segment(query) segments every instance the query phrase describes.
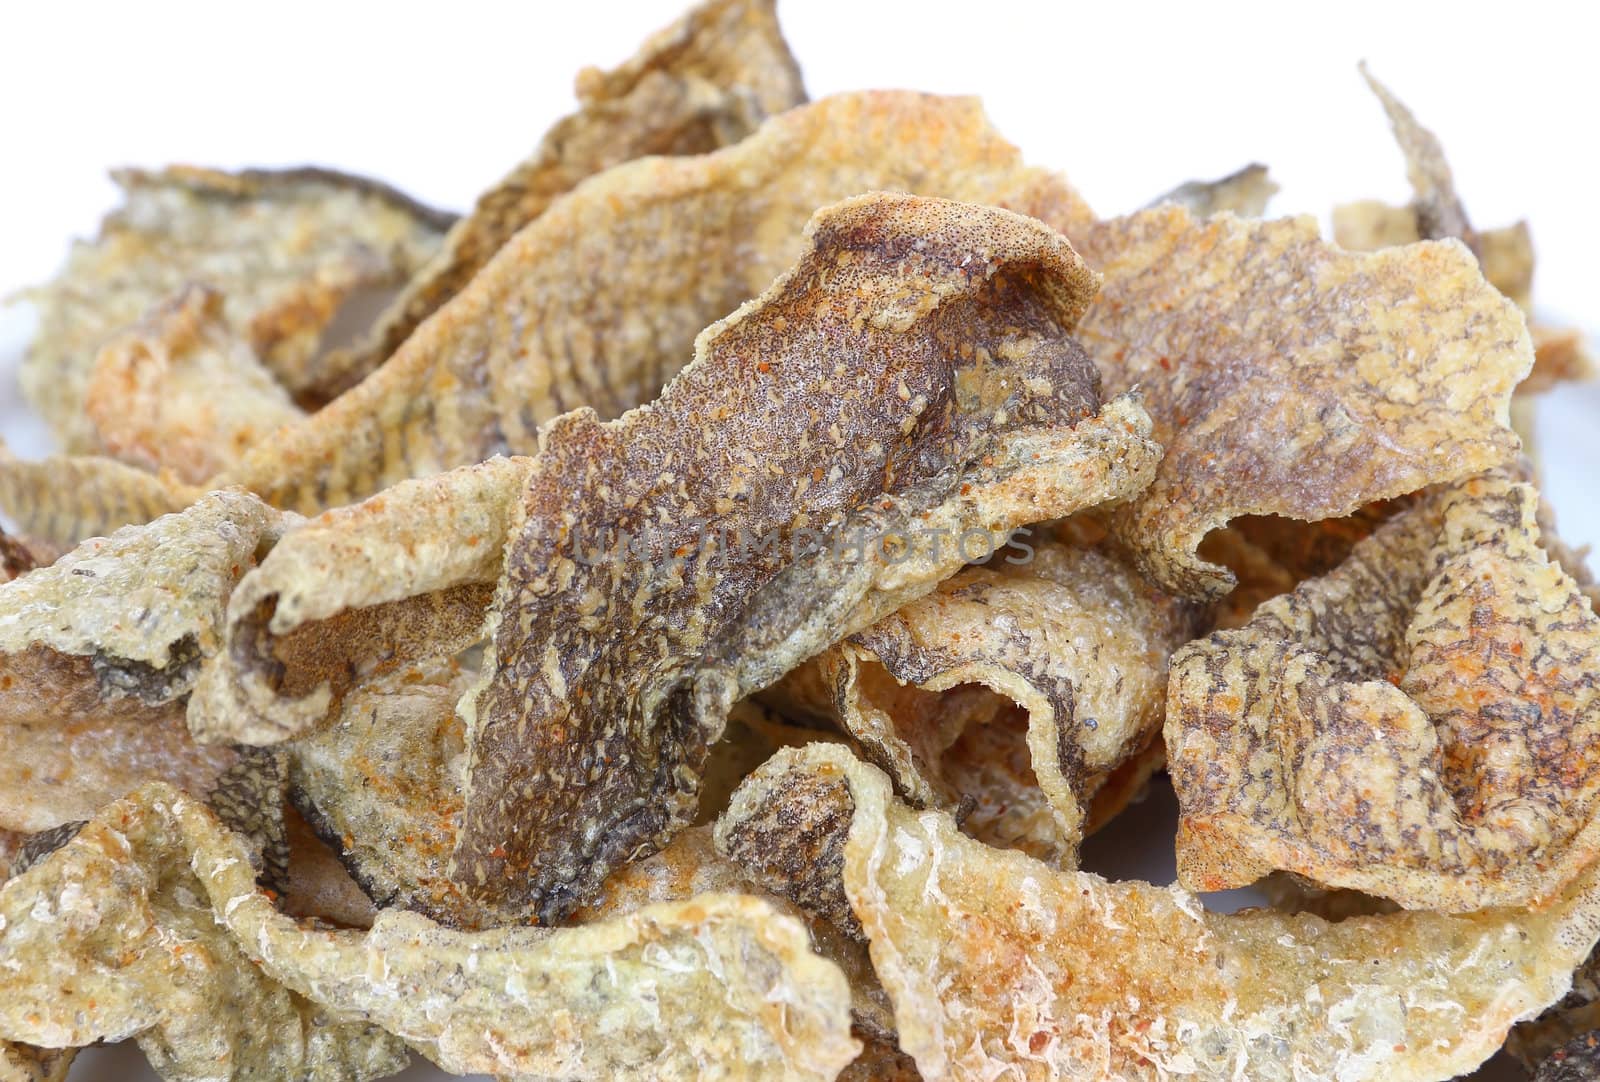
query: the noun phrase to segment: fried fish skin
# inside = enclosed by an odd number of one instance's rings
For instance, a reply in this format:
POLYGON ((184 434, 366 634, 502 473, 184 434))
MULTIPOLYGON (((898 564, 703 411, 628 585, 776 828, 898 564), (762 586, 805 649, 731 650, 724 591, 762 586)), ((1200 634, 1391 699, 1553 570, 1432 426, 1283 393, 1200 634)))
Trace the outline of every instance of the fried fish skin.
POLYGON ((0 889, 0 1037, 48 1048, 78 1048, 99 1040, 135 1038, 160 1076, 172 1082, 298 1078, 328 1082, 382 1078, 405 1068, 409 1058, 401 1041, 374 1026, 346 1020, 295 995, 261 972, 222 923, 193 872, 181 822, 196 822, 243 890, 255 891, 255 872, 243 840, 226 832, 201 802, 157 781, 102 809, 71 840, 0 889))
POLYGON ((689 1079, 711 1064, 752 1079, 830 1079, 860 1051, 849 1033, 849 989, 836 965, 811 953, 804 924, 757 897, 711 893, 649 906, 583 927, 555 931, 512 927, 477 933, 452 932, 410 912, 380 912, 371 931, 331 930, 297 923, 257 889, 244 846, 197 801, 156 782, 105 810, 65 847, 0 890, 0 989, 0 1037, 66 1046, 133 1032, 166 1078, 373 1078, 400 1069, 405 1061, 397 1034, 449 1071, 532 1079, 689 1079))
POLYGON ((836 746, 815 745, 781 752, 747 781, 716 830, 717 845, 772 890, 800 900, 828 895, 848 906, 864 928, 874 966, 893 1002, 900 1043, 926 1077, 961 1080, 999 1077, 1210 1080, 1423 1082, 1466 1072, 1493 1054, 1511 1023, 1560 997, 1570 982, 1570 967, 1600 935, 1600 888, 1593 869, 1544 912, 1497 908, 1462 916, 1405 912, 1338 922, 1261 910, 1211 914, 1187 891, 1055 870, 1018 852, 992 849, 961 834, 947 813, 911 810, 893 799, 889 779, 836 746), (831 823, 785 849, 785 821, 831 823))
POLYGON ((285 524, 281 516, 247 493, 221 492, 210 495, 183 512, 84 543, 53 563, 0 585, 0 729, 11 753, 0 760, 0 829, 35 832, 85 818, 147 778, 160 777, 198 793, 207 793, 239 759, 232 747, 196 745, 185 724, 185 701, 204 660, 221 649, 224 611, 229 592, 285 524))
POLYGON ((1511 392, 1533 365, 1532 344, 1520 311, 1486 282, 1472 254, 1455 241, 1427 242, 1370 253, 1349 253, 1323 240, 1309 218, 1254 222, 1224 213, 1198 222, 1182 207, 1166 206, 1092 224, 1073 236, 1084 256, 1104 277, 1101 291, 1076 332, 1100 368, 1110 394, 1139 385, 1165 455, 1152 486, 1111 517, 1113 530, 1139 558, 1141 568, 1168 593, 1198 599, 1219 598, 1233 586, 1232 573, 1195 555, 1205 534, 1241 515, 1277 515, 1308 521, 1342 517, 1375 500, 1396 497, 1512 463, 1521 445, 1508 423, 1511 392))
POLYGON ((100 442, 112 457, 155 473, 168 472, 184 484, 199 484, 231 465, 243 452, 280 426, 298 421, 305 414, 225 319, 223 294, 203 286, 187 286, 128 327, 113 332, 98 353, 85 393, 85 408, 100 442))
POLYGON ((313 382, 321 334, 346 296, 361 288, 394 283, 406 277, 433 253, 450 219, 375 181, 322 169, 248 170, 232 173, 187 165, 157 171, 126 169, 112 173, 125 195, 125 205, 105 217, 96 241, 75 245, 63 271, 54 281, 26 295, 40 310, 40 329, 19 374, 23 390, 68 452, 82 454, 102 449, 93 425, 82 407, 96 355, 107 337, 194 283, 220 292, 227 324, 292 393, 313 382))
POLYGON ((816 657, 796 678, 821 677, 823 706, 895 780, 897 792, 916 807, 964 808, 963 830, 988 844, 1019 849, 1049 863, 1074 867, 1091 805, 1113 771, 1145 750, 1162 725, 1168 655, 1201 627, 1199 607, 1176 602, 1146 582, 1128 562, 1106 549, 1041 541, 1030 545, 1025 563, 1019 553, 959 572, 926 595, 816 657))
POLYGON ((518 230, 540 216, 551 203, 585 179, 623 162, 646 156, 700 154, 742 139, 763 120, 807 100, 799 69, 782 36, 773 0, 708 0, 649 38, 634 57, 610 72, 586 68, 575 81, 580 110, 555 123, 531 155, 480 196, 472 212, 453 225, 437 255, 411 279, 360 344, 327 360, 322 389, 337 393, 348 389, 384 362, 419 325, 458 292, 518 230))
POLYGON ((479 903, 555 922, 625 858, 646 854, 694 818, 706 745, 719 737, 727 707, 818 649, 927 590, 966 561, 953 539, 968 530, 995 548, 1016 526, 1124 497, 1145 484, 1157 455, 1134 399, 1099 405, 1093 368, 1065 335, 1094 285, 1065 240, 1041 224, 998 209, 900 195, 867 195, 820 212, 809 236, 811 251, 763 296, 703 334, 697 359, 657 402, 606 425, 582 410, 547 428, 539 456, 502 459, 398 487, 363 504, 331 512, 288 537, 233 594, 226 656, 204 674, 189 715, 212 738, 277 743, 325 725, 360 646, 352 629, 386 606, 422 604, 499 576, 481 685, 462 701, 472 765, 453 879, 479 903), (622 534, 637 535, 630 554, 611 559, 602 550, 622 534), (285 649, 295 639, 319 645, 301 667, 285 649), (534 676, 527 665, 540 656, 560 659, 534 676), (570 779, 566 787, 535 783, 545 773, 570 779))
POLYGON ((475 898, 551 922, 580 900, 617 864, 662 845, 696 814, 700 769, 732 703, 776 680, 810 654, 927 591, 967 560, 949 539, 975 531, 992 550, 1017 526, 1127 495, 1143 484, 1154 459, 1130 401, 1098 407, 1093 371, 1067 335, 1094 284, 1065 240, 1039 223, 999 209, 877 193, 820 210, 807 231, 811 250, 764 294, 700 336, 696 358, 656 402, 606 424, 579 410, 546 429, 523 495, 524 512, 493 607, 497 622, 480 692, 462 701, 473 759, 454 877, 475 898), (606 551, 625 532, 644 544, 637 552, 606 551), (802 530, 817 539, 822 552, 802 554, 802 530), (707 530, 727 547, 706 546, 707 530))
POLYGON ((891 91, 840 94, 772 117, 745 140, 711 154, 627 161, 580 184, 506 242, 467 286, 431 317, 369 378, 299 425, 281 431, 218 481, 242 484, 275 505, 311 513, 358 500, 402 480, 481 461, 495 454, 528 455, 538 450, 538 426, 582 405, 609 419, 650 400, 692 356, 694 339, 704 328, 763 290, 804 251, 803 227, 817 207, 873 189, 899 190, 1007 207, 1067 231, 1093 217, 1080 197, 1061 177, 1023 165, 1019 151, 993 131, 976 100, 891 91))
POLYGON ((1174 658, 1169 686, 1166 736, 1169 764, 1182 807, 1178 845, 1179 881, 1197 890, 1242 885, 1278 868, 1324 885, 1359 890, 1412 908, 1461 913, 1492 906, 1549 906, 1600 857, 1600 777, 1588 752, 1600 719, 1594 672, 1600 659, 1600 623, 1582 589, 1540 544, 1538 492, 1531 486, 1499 472, 1434 491, 1360 541, 1340 566, 1261 606, 1245 627, 1191 643, 1174 658))

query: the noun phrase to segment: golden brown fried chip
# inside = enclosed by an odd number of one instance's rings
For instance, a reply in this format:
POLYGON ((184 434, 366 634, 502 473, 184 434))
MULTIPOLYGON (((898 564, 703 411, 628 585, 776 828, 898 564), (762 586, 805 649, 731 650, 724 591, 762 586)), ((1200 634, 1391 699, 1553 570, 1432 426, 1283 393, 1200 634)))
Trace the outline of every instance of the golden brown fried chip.
POLYGON ((230 465, 248 448, 279 427, 304 416, 249 346, 226 321, 223 295, 203 286, 190 286, 153 309, 143 320, 112 333, 99 352, 85 390, 85 408, 100 442, 112 457, 154 472, 167 471, 181 481, 198 484, 230 465))
POLYGON ((1600 856, 1600 775, 1590 751, 1600 724, 1595 672, 1600 659, 1600 624, 1584 594, 1539 545, 1536 491, 1492 474, 1434 494, 1377 530, 1336 570, 1262 606, 1244 629, 1216 634, 1182 649, 1172 663, 1166 730, 1169 765, 1182 808, 1178 848, 1180 882, 1204 891, 1250 883, 1275 868, 1293 871, 1323 885, 1356 889, 1414 908, 1459 912, 1494 906, 1550 904, 1600 856))
POLYGON ((1269 177, 1267 166, 1257 163, 1252 163, 1227 176, 1210 181, 1188 181, 1150 202, 1151 207, 1170 202, 1184 206, 1197 218, 1206 218, 1223 211, 1229 211, 1242 217, 1261 217, 1271 197, 1279 191, 1279 185, 1269 177))
POLYGON ((1126 563, 1108 552, 1047 542, 1029 548, 1026 563, 1019 553, 966 571, 815 659, 831 707, 871 761, 880 762, 895 780, 897 791, 914 806, 961 810, 963 830, 988 844, 1022 850, 1048 862, 1074 865, 1089 805, 1112 771, 1144 750, 1161 727, 1168 655, 1198 630, 1197 610, 1160 594, 1126 563), (1013 702, 1026 709, 1022 718, 1009 709, 1013 702))
POLYGON ((1478 240, 1454 187, 1453 177, 1437 137, 1419 124, 1410 110, 1370 73, 1363 61, 1359 68, 1362 75, 1383 106, 1407 163, 1408 177, 1413 190, 1413 208, 1421 236, 1425 239, 1455 238, 1461 240, 1476 254, 1480 251, 1478 240))
POLYGON ((1060 177, 1022 165, 1019 152, 992 130, 976 101, 897 92, 844 94, 776 116, 745 141, 714 154, 627 162, 577 187, 509 241, 473 281, 413 335, 371 378, 302 423, 261 445, 224 479, 242 484, 275 504, 311 513, 359 499, 397 481, 483 460, 497 453, 534 454, 537 426, 577 406, 590 406, 605 420, 649 400, 691 357, 695 336, 705 327, 763 290, 806 248, 801 229, 817 206, 873 189, 898 189, 1008 207, 1066 229, 1092 217, 1083 202, 1060 177))
POLYGON ((221 648, 224 603, 230 590, 280 528, 279 515, 248 494, 220 491, 185 511, 84 544, 53 563, 0 586, 0 722, 8 754, 0 759, 0 828, 32 832, 85 818, 148 778, 162 778, 198 794, 208 794, 238 758, 230 748, 196 746, 185 725, 183 699, 193 686, 203 659, 221 648))
POLYGON ((236 690, 215 723, 247 727, 232 738, 279 741, 320 724, 337 693, 330 685, 271 670, 294 635, 337 637, 343 607, 382 605, 479 582, 511 533, 495 608, 498 629, 479 693, 462 701, 473 766, 454 876, 480 903, 557 919, 623 861, 656 848, 694 816, 706 745, 720 735, 728 707, 822 647, 927 590, 965 562, 957 538, 997 545, 1017 526, 1125 497, 1146 483, 1158 450, 1143 438, 1141 410, 1127 398, 1098 409, 1094 369, 1066 334, 1094 283, 1065 241, 1038 223, 995 209, 903 196, 868 195, 820 212, 808 232, 812 250, 764 295, 701 336, 696 359, 657 402, 606 425, 580 410, 546 429, 542 452, 407 486, 295 532, 236 593, 229 611, 231 647, 217 681, 236 690), (495 501, 523 476, 516 512, 495 501), (426 534, 422 523, 452 523, 452 533, 426 534), (475 549, 439 538, 483 537, 475 549))
POLYGON ((66 844, 0 890, 0 1037, 50 1048, 78 1048, 98 1040, 134 1037, 163 1079, 196 1081, 223 1078, 300 1078, 330 1082, 383 1077, 403 1069, 407 1061, 404 1044, 372 1025, 347 1020, 284 989, 260 971, 222 924, 190 866, 189 836, 201 835, 242 891, 254 891, 254 876, 243 841, 227 835, 201 804, 160 783, 105 808, 66 844))
POLYGON ((56 855, 1 890, 0 1036, 59 1046, 80 1044, 110 1033, 142 1032, 145 1051, 180 1064, 189 1058, 262 1057, 256 1077, 364 1078, 398 1069, 396 1032, 447 1070, 546 1079, 677 1077, 714 1064, 754 1079, 831 1079, 860 1049, 849 1036, 849 991, 837 967, 809 952, 805 927, 758 897, 712 893, 575 929, 453 933, 409 912, 380 912, 370 933, 307 928, 284 916, 255 888, 242 846, 198 803, 159 783, 110 808, 56 855), (109 934, 119 947, 109 963, 97 946, 109 934))
POLYGON ((1324 242, 1307 218, 1255 223, 1224 214, 1198 223, 1182 208, 1166 207, 1095 224, 1080 234, 1085 258, 1104 274, 1103 289, 1076 332, 1102 369, 1108 392, 1140 386, 1165 454, 1153 485, 1115 516, 1114 526, 1155 582, 1175 594, 1216 598, 1233 586, 1232 573, 1195 555, 1206 533, 1241 515, 1273 514, 1307 520, 1342 517, 1366 503, 1462 478, 1512 460, 1519 443, 1507 425, 1510 392, 1532 365, 1531 345, 1520 312, 1485 282, 1470 254, 1451 242, 1431 242, 1366 254, 1347 253, 1324 242))
POLYGON ((385 361, 420 323, 460 291, 511 237, 582 180, 620 163, 644 156, 700 154, 742 139, 764 119, 806 101, 799 69, 780 33, 773 0, 709 0, 650 38, 634 57, 610 73, 587 68, 577 79, 579 111, 555 123, 531 156, 480 197, 472 213, 454 225, 439 253, 415 276, 361 344, 329 359, 328 386, 343 391, 385 361))
MULTIPOLYGON (((1370 251, 1413 243, 1419 240, 1447 238, 1423 234, 1415 207, 1395 206, 1376 201, 1359 201, 1334 207, 1332 217, 1334 241, 1342 247, 1356 251, 1370 251)), ((1487 280, 1526 311, 1530 306, 1534 258, 1531 236, 1526 222, 1520 221, 1509 226, 1477 233, 1479 262, 1487 280)))
POLYGON ((946 813, 914 811, 892 800, 889 779, 835 747, 814 745, 777 756, 742 788, 716 832, 719 846, 739 859, 744 838, 769 837, 765 857, 777 860, 783 821, 826 821, 834 835, 821 848, 839 854, 834 862, 807 861, 813 842, 797 848, 790 896, 840 895, 866 931, 874 967, 893 1001, 901 1045, 930 1079, 1036 1078, 1173 1079, 1279 1082, 1318 1078, 1396 1082, 1448 1078, 1491 1056, 1512 1022, 1561 996, 1571 968, 1600 934, 1600 888, 1592 871, 1546 911, 1488 910, 1462 917, 1415 912, 1329 923, 1259 909, 1231 915, 1209 913, 1186 891, 1054 870, 1018 852, 996 850, 964 837, 946 813))
POLYGON ((109 337, 192 284, 209 287, 223 295, 223 314, 234 338, 245 343, 291 392, 314 385, 320 337, 343 301, 358 289, 399 283, 431 256, 450 220, 373 181, 318 169, 221 171, 179 166, 160 171, 122 170, 113 175, 125 194, 125 205, 105 218, 95 242, 77 244, 58 279, 27 294, 40 310, 40 331, 19 373, 24 391, 70 453, 93 452, 101 447, 83 404, 98 353, 109 337))

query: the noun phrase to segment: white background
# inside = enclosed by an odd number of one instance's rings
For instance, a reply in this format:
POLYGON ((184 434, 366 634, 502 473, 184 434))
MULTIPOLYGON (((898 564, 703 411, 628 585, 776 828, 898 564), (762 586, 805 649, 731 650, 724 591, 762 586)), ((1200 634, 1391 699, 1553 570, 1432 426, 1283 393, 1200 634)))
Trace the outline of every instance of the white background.
MULTIPOLYGON (((1471 217, 1481 227, 1530 218, 1540 263, 1535 292, 1542 309, 1596 329, 1596 137, 1596 24, 1574 4, 1423 5, 1343 3, 1316 11, 1278 4, 958 3, 929 0, 782 0, 781 15, 814 97, 849 88, 896 86, 982 95, 995 124, 1036 162, 1063 170, 1103 214, 1134 208, 1184 179, 1219 176, 1253 159, 1268 163, 1284 189, 1272 210, 1324 214, 1332 203, 1366 197, 1405 200, 1405 173, 1381 112, 1354 70, 1361 57, 1442 137, 1471 217)), ((298 2, 263 5, 14 5, 0 17, 0 129, 7 149, 0 198, 0 296, 52 275, 71 236, 90 235, 114 198, 107 167, 183 161, 229 167, 317 163, 379 176, 430 202, 459 209, 529 150, 550 121, 572 108, 571 77, 584 64, 613 65, 678 12, 677 0, 634 0, 605 4, 334 4, 298 2)), ((1600 542, 1600 515, 1589 480, 1600 450, 1595 388, 1562 389, 1541 410, 1547 486, 1569 541, 1600 542)), ((18 400, 13 371, 32 324, 26 305, 0 311, 0 430, 20 454, 43 454, 49 446, 18 400)), ((138 1058, 102 1053, 82 1058, 73 1079, 133 1080, 138 1058)), ((1171 863, 1162 825, 1147 875, 1171 863)))

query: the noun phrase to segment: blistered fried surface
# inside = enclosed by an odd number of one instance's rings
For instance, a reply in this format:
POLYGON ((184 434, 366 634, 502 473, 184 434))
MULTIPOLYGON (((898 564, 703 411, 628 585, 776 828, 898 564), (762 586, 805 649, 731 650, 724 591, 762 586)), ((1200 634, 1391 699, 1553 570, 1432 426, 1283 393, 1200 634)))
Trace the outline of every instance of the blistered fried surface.
POLYGON ((479 198, 473 212, 451 228, 439 253, 408 284, 363 343, 331 361, 349 386, 386 360, 423 321, 459 291, 513 235, 581 181, 622 162, 649 155, 700 154, 741 139, 767 117, 801 104, 806 97, 797 65, 781 35, 773 0, 710 0, 647 40, 637 55, 611 72, 586 69, 576 80, 580 110, 554 124, 531 155, 479 198))
POLYGON ((669 377, 691 359, 698 332, 766 288, 806 247, 802 227, 819 206, 872 189, 901 190, 1009 207, 1062 229, 1089 220, 1090 212, 1064 180, 1022 164, 1019 152, 991 129, 976 101, 898 92, 869 92, 837 96, 773 117, 748 139, 714 154, 635 161, 606 171, 559 200, 497 253, 470 284, 404 343, 372 378, 248 457, 227 475, 280 506, 311 512, 357 500, 397 481, 483 460, 494 453, 533 454, 538 425, 583 404, 608 419, 653 398, 669 377))
POLYGON ((1171 202, 1184 206, 1197 218, 1205 218, 1222 211, 1228 211, 1243 217, 1260 217, 1265 211, 1270 198, 1280 190, 1278 184, 1270 178, 1267 167, 1259 163, 1252 163, 1226 176, 1210 181, 1188 181, 1150 202, 1150 207, 1171 202))
POLYGON ((98 353, 109 337, 192 283, 222 293, 225 323, 292 392, 314 384, 320 337, 343 300, 358 289, 395 284, 413 272, 436 248, 447 219, 374 182, 321 170, 223 172, 177 165, 162 171, 122 170, 113 175, 124 192, 125 204, 105 218, 96 241, 76 243, 61 276, 28 295, 39 308, 41 326, 20 373, 24 393, 50 424, 66 450, 76 453, 99 450, 92 423, 84 411, 85 396, 98 353))
POLYGON ((111 333, 98 353, 86 388, 85 407, 100 445, 114 458, 153 472, 167 471, 183 482, 199 484, 233 463, 244 451, 280 427, 304 416, 249 345, 226 321, 223 295, 205 287, 192 286, 152 309, 144 319, 111 333))
POLYGON ((403 1069, 408 1059, 401 1041, 361 1022, 341 1021, 282 987, 261 972, 219 921, 201 883, 190 870, 190 844, 181 825, 184 818, 200 821, 241 890, 254 891, 254 872, 242 843, 227 836, 201 805, 165 786, 158 785, 107 807, 61 848, 0 890, 0 1037, 53 1048, 79 1047, 101 1039, 135 1038, 159 1074, 170 1080, 302 1078, 329 1082, 383 1077, 403 1069))
POLYGON ((897 791, 918 806, 963 810, 963 830, 989 844, 1026 851, 1043 860, 1074 865, 1089 803, 1113 770, 1140 752, 1161 728, 1168 655, 1197 629, 1196 611, 1154 590, 1130 566, 1107 551, 1042 542, 1012 556, 966 570, 817 659, 840 722, 895 780, 897 791), (1012 701, 1025 708, 1025 720, 1005 709, 1012 701))
POLYGON ((873 964, 894 1002, 900 1042, 927 1078, 978 1079, 993 1077, 1229 1080, 1370 1079, 1388 1082, 1445 1078, 1467 1071, 1494 1053, 1511 1022, 1561 996, 1571 968, 1600 933, 1600 889, 1591 873, 1542 913, 1492 909, 1461 917, 1409 912, 1329 923, 1258 910, 1230 915, 1208 913, 1184 890, 1057 871, 1020 853, 995 850, 962 836, 945 813, 912 811, 892 799, 888 779, 836 748, 814 745, 801 752, 782 752, 741 790, 718 832, 719 842, 752 824, 797 813, 792 802, 846 794, 843 888, 870 941, 873 964), (838 784, 818 790, 815 777, 833 778, 838 784))
POLYGON ((1115 528, 1156 582, 1175 594, 1217 597, 1233 585, 1230 572, 1195 555, 1205 533, 1241 515, 1275 514, 1309 521, 1344 516, 1363 504, 1474 474, 1511 460, 1520 445, 1507 423, 1511 390, 1531 368, 1533 350, 1519 310, 1485 282, 1470 253, 1451 243, 1424 243, 1366 254, 1346 252, 1321 240, 1309 218, 1257 223, 1223 215, 1198 223, 1182 208, 1165 207, 1103 222, 1075 234, 1088 261, 1104 274, 1103 289, 1076 332, 1103 372, 1107 392, 1139 386, 1165 453, 1153 485, 1116 515, 1115 528))
POLYGON ((1450 911, 1552 902, 1600 856, 1600 775, 1590 753, 1600 721, 1594 673, 1600 660, 1600 625, 1581 589, 1539 545, 1537 492, 1530 486, 1493 475, 1440 491, 1381 527, 1336 570, 1262 606, 1245 628, 1193 643, 1173 660, 1166 729, 1170 768, 1182 807, 1178 852, 1180 881, 1199 890, 1246 884, 1275 868, 1293 871, 1323 885, 1358 889, 1414 908, 1450 911))
POLYGON ((579 410, 546 429, 523 496, 524 524, 510 545, 494 608, 498 619, 481 692, 464 705, 471 758, 467 807, 454 875, 476 899, 551 920, 582 899, 616 864, 659 846, 696 814, 700 769, 733 701, 775 681, 802 659, 931 588, 967 560, 952 539, 973 534, 992 551, 1017 526, 1125 496, 1146 483, 1156 450, 1142 436, 1138 406, 1124 398, 1098 411, 1094 369, 1067 335, 1094 283, 1065 240, 1033 220, 992 208, 887 194, 860 197, 820 211, 808 230, 811 250, 765 294, 701 335, 695 359, 656 402, 605 425, 579 410))

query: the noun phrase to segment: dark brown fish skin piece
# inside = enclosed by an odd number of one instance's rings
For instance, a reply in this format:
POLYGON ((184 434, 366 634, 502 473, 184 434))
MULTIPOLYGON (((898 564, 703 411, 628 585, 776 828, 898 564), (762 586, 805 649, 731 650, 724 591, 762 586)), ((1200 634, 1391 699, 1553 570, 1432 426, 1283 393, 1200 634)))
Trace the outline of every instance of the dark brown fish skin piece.
POLYGON ((612 867, 655 850, 696 814, 700 768, 732 702, 778 677, 801 658, 883 614, 857 610, 840 578, 861 571, 762 552, 747 562, 713 560, 699 540, 708 525, 726 538, 795 540, 798 530, 860 527, 872 537, 942 503, 986 454, 1002 448, 992 429, 1068 431, 1099 406, 1094 368, 1066 334, 1087 303, 1093 284, 1062 237, 1006 211, 906 196, 873 195, 838 204, 813 219, 811 251, 762 298, 701 335, 697 361, 677 377, 658 401, 603 426, 589 410, 567 415, 547 429, 526 489, 524 530, 508 546, 488 682, 476 699, 468 807, 452 873, 468 893, 551 923, 587 897, 612 867), (596 559, 595 548, 616 540, 620 529, 649 540, 643 559, 596 559), (795 657, 784 652, 806 630, 818 638, 795 657), (818 613, 835 614, 833 626, 813 628, 818 613))
POLYGON ((391 355, 416 327, 460 290, 514 234, 581 181, 612 166, 641 156, 700 154, 740 140, 766 118, 807 100, 799 69, 779 30, 774 0, 710 0, 651 37, 631 60, 609 73, 587 68, 577 79, 580 109, 554 124, 531 156, 480 196, 471 214, 456 224, 439 255, 412 280, 363 343, 330 359, 332 380, 323 390, 334 395, 356 384, 391 355))

